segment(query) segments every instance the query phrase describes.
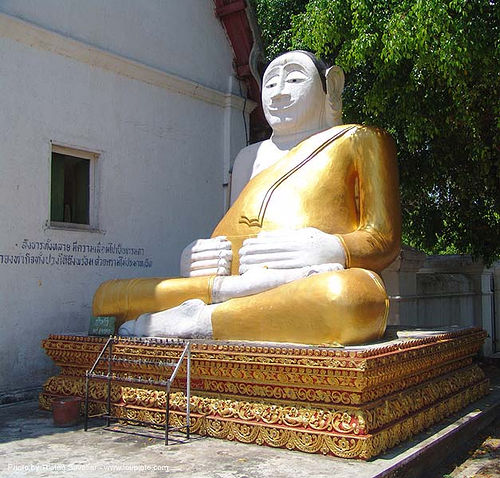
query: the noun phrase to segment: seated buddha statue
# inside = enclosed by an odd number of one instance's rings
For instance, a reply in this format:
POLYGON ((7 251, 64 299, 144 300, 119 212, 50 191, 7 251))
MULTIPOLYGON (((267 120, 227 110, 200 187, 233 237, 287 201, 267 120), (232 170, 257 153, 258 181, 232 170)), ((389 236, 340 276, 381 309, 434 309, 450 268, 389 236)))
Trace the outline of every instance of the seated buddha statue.
POLYGON ((293 51, 280 56, 270 63, 263 76, 262 101, 265 115, 273 131, 271 138, 243 149, 235 160, 232 185, 232 205, 214 230, 211 238, 195 241, 184 249, 181 259, 181 278, 148 278, 106 281, 97 289, 93 303, 93 314, 117 316, 120 335, 170 337, 349 345, 365 343, 383 337, 388 311, 388 298, 379 273, 394 260, 400 249, 400 213, 395 143, 385 131, 373 127, 341 124, 341 95, 344 83, 343 71, 337 67, 328 68, 309 52, 293 51))

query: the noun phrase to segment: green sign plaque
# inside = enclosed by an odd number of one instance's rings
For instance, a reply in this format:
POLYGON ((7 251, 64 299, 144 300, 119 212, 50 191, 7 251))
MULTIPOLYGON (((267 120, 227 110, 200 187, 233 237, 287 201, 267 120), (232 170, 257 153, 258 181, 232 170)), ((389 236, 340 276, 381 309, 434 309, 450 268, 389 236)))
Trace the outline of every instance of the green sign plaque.
POLYGON ((96 317, 92 316, 90 320, 90 323, 88 335, 101 336, 105 336, 114 335, 115 327, 115 317, 106 317, 100 316, 96 317))

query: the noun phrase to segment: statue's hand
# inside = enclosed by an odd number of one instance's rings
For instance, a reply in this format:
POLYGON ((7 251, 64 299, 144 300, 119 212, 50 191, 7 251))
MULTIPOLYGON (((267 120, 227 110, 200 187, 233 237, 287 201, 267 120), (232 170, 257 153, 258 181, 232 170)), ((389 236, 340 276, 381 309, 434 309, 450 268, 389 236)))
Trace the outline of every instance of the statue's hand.
POLYGON ((242 274, 255 267, 266 267, 270 269, 293 269, 329 263, 338 263, 345 267, 345 250, 337 237, 323 232, 315 228, 305 228, 297 230, 262 231, 257 237, 245 240, 239 252, 240 262, 239 272, 242 274))
POLYGON ((192 242, 184 249, 181 255, 180 270, 182 277, 190 277, 216 275, 230 275, 232 258, 231 244, 224 235, 209 239, 200 239, 192 242))

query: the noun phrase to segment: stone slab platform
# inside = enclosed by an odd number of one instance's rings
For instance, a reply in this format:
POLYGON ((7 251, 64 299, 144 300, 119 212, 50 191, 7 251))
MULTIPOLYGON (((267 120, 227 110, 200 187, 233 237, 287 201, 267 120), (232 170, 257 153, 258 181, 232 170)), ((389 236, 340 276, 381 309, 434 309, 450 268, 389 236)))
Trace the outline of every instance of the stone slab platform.
MULTIPOLYGON (((444 475, 454 468, 447 464, 463 462, 469 456, 468 451, 475 447, 474 433, 483 433, 482 428, 500 415, 500 368, 495 375, 490 374, 493 388, 490 394, 436 425, 371 461, 352 460, 291 451, 199 436, 186 440, 184 435, 175 435, 173 445, 165 447, 161 439, 155 440, 150 439, 150 430, 113 424, 110 431, 101 420, 92 420, 88 433, 84 432, 82 424, 62 428, 53 426, 51 412, 37 409, 38 403, 31 401, 0 406, 0 475, 12 478, 23 478, 27 476, 49 476, 53 478, 100 478, 113 475, 122 478, 155 478, 184 478, 196 476, 196 478, 232 478, 241 477, 264 478, 294 478, 304 474, 318 478, 344 477, 369 478, 381 478, 396 477, 415 478, 444 475), (465 449, 465 454, 456 455, 457 449, 465 449), (122 433, 113 432, 118 427, 122 433), (449 453, 455 456, 447 458, 449 453)), ((491 432, 493 437, 499 437, 500 427, 491 432)), ((473 472, 459 476, 473 476, 473 472)), ((161 432, 151 432, 161 436, 161 432)))
MULTIPOLYGON (((233 342, 192 342, 191 423, 193 432, 220 438, 350 458, 369 459, 439 421, 487 393, 488 381, 472 359, 484 342, 485 332, 470 328, 417 336, 411 335, 368 346, 339 348, 233 342)), ((120 379, 136 378, 157 380, 168 376, 168 372, 159 364, 178 358, 184 345, 180 342, 164 339, 117 339, 112 356, 121 360, 113 369, 114 377, 111 394, 114 415, 163 424, 165 420, 165 392, 153 386, 126 382, 120 379), (133 359, 133 364, 122 360, 133 359)), ((41 407, 49 409, 54 398, 69 395, 84 396, 85 370, 89 369, 106 340, 94 337, 53 335, 43 342, 46 352, 61 368, 61 374, 47 380, 40 398, 41 407)), ((107 392, 105 382, 95 381, 90 386, 91 411, 104 411, 107 392)), ((171 424, 178 425, 184 421, 186 399, 181 391, 171 394, 171 424)), ((182 369, 177 387, 181 389, 186 376, 182 369)))

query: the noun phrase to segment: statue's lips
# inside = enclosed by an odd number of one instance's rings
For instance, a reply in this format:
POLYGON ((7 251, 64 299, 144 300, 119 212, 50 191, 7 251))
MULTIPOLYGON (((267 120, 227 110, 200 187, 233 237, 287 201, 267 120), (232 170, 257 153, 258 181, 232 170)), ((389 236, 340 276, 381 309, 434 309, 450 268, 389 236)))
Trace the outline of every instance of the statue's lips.
POLYGON ((295 102, 291 102, 291 103, 276 105, 270 105, 268 108, 269 111, 274 112, 278 112, 284 110, 286 110, 294 106, 295 102))

